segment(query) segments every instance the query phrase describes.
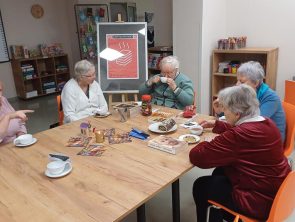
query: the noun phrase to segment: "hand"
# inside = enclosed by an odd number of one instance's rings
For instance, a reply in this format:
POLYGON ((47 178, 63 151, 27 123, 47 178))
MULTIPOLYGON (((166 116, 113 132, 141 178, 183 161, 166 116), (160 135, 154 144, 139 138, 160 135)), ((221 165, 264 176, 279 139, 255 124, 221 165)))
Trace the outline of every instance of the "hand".
POLYGON ((176 83, 175 83, 174 79, 170 78, 167 78, 167 83, 170 88, 174 91, 177 87, 176 83))
POLYGON ((152 84, 150 85, 157 83, 161 81, 160 78, 160 76, 156 75, 158 76, 153 76, 153 77, 149 79, 149 82, 152 84))
POLYGON ((213 128, 215 125, 215 120, 204 120, 200 122, 199 121, 199 125, 200 125, 204 128, 213 128))
POLYGON ((219 102, 219 101, 218 97, 215 101, 214 99, 212 106, 213 105, 214 112, 218 114, 220 114, 222 112, 222 108, 219 102))
POLYGON ((10 119, 18 118, 22 120, 22 121, 26 121, 28 118, 27 119, 26 113, 32 113, 35 111, 33 110, 20 110, 13 113, 10 113, 10 119))

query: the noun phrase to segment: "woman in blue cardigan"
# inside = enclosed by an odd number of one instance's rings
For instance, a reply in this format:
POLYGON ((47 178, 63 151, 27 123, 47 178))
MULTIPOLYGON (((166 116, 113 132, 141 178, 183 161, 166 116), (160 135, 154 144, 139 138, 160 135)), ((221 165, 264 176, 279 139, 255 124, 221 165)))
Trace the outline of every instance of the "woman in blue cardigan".
MULTIPOLYGON (((278 95, 266 84, 263 81, 265 74, 264 70, 260 63, 253 61, 249 61, 241 65, 237 71, 237 85, 246 84, 250 86, 256 90, 257 98, 260 104, 259 105, 261 116, 268 117, 275 123, 278 128, 280 132, 282 137, 282 141, 284 142, 285 138, 286 120, 284 111, 282 107, 281 101, 278 95)), ((217 100, 213 102, 213 106, 216 113, 220 113, 218 108, 219 104, 217 100)))

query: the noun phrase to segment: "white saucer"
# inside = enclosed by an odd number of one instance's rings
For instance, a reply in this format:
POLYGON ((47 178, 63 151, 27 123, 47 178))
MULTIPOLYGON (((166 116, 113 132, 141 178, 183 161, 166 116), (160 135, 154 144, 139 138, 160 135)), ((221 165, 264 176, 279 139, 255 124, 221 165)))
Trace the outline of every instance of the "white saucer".
POLYGON ((167 131, 163 131, 159 130, 159 125, 163 123, 159 122, 155 122, 157 123, 150 124, 148 128, 150 131, 157 133, 162 133, 162 134, 171 132, 176 130, 177 128, 177 124, 174 125, 171 129, 167 131))
POLYGON ((15 144, 15 146, 20 147, 24 147, 29 146, 37 142, 37 139, 35 138, 33 138, 31 143, 27 144, 15 144))
POLYGON ((65 168, 63 172, 59 174, 51 174, 46 168, 45 175, 51 178, 57 178, 62 177, 70 173, 72 169, 72 165, 70 164, 66 164, 65 168))
POLYGON ((178 138, 180 139, 178 140, 185 141, 189 144, 199 143, 198 142, 200 141, 200 137, 192 134, 184 134, 186 135, 182 135, 178 138), (195 141, 193 142, 189 142, 184 139, 184 138, 188 136, 196 138, 195 139, 195 141))

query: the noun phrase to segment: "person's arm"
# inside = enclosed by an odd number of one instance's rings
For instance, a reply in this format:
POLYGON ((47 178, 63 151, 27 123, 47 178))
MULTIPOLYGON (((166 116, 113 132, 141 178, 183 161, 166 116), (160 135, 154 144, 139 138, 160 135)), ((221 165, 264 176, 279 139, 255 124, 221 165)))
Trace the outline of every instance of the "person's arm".
POLYGON ((201 142, 190 151, 189 156, 191 163, 201 168, 209 168, 222 166, 229 165, 233 163, 237 160, 237 155, 235 149, 236 145, 236 138, 235 134, 233 130, 229 130, 216 137, 210 142, 201 142))
POLYGON ((173 91, 176 97, 179 102, 180 103, 184 106, 192 105, 193 104, 194 96, 194 92, 193 88, 192 83, 189 79, 188 81, 182 82, 182 84, 176 87, 173 91))
POLYGON ((159 82, 160 82, 160 76, 158 75, 156 75, 152 77, 143 83, 139 86, 139 94, 142 95, 146 94, 150 94, 154 91, 153 84, 155 84, 159 82))
POLYGON ((27 118, 26 113, 31 113, 35 111, 31 110, 20 110, 18 111, 9 113, 5 115, 0 118, 0 141, 2 141, 5 137, 7 134, 8 129, 9 125, 11 119, 13 119, 17 118, 24 122, 25 120, 26 122, 27 118))
POLYGON ((101 88, 97 82, 96 81, 97 86, 97 90, 98 102, 98 108, 97 112, 100 113, 107 113, 108 111, 108 106, 102 91, 101 88))
POLYGON ((76 90, 70 88, 75 86, 71 85, 68 85, 67 87, 65 86, 62 92, 61 97, 63 109, 64 115, 64 122, 67 123, 78 120, 79 119, 75 111, 77 106, 78 98, 76 98, 77 94, 73 92, 76 90))
POLYGON ((273 96, 269 96, 261 101, 260 102, 260 112, 261 116, 267 117, 271 118, 278 109, 279 105, 281 102, 279 98, 280 97, 273 96))

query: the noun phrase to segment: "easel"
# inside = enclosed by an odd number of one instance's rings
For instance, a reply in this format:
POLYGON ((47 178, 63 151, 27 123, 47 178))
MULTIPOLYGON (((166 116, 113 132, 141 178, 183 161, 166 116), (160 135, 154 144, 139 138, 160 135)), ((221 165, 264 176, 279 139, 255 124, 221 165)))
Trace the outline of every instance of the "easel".
POLYGON ((120 103, 123 102, 132 102, 130 101, 129 101, 128 96, 130 95, 132 96, 133 94, 134 100, 131 101, 137 102, 138 100, 138 92, 106 92, 104 93, 108 95, 108 101, 109 109, 112 109, 112 106, 116 104, 117 103, 119 102, 113 102, 113 95, 119 95, 121 96, 121 100, 120 103))

